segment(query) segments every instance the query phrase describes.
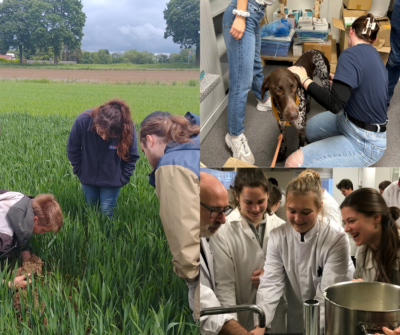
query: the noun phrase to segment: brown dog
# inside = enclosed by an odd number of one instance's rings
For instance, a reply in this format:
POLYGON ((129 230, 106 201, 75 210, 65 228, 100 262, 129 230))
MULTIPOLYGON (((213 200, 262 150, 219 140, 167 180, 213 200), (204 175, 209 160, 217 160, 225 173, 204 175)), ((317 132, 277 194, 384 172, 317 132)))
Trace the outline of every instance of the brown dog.
MULTIPOLYGON (((278 68, 272 72, 269 76, 264 79, 262 86, 262 97, 264 100, 265 92, 269 90, 276 110, 279 118, 278 125, 283 136, 282 142, 277 160, 279 162, 286 160, 287 145, 286 140, 286 121, 294 126, 297 130, 299 138, 299 148, 304 146, 305 142, 306 126, 306 114, 310 109, 311 97, 306 95, 299 78, 286 68, 278 68), (298 107, 296 101, 298 96, 298 107)), ((323 87, 329 89, 330 85, 329 81, 330 65, 328 60, 320 51, 314 50, 309 50, 298 59, 294 65, 304 67, 307 72, 308 77, 312 79, 316 76, 320 78, 323 87)))

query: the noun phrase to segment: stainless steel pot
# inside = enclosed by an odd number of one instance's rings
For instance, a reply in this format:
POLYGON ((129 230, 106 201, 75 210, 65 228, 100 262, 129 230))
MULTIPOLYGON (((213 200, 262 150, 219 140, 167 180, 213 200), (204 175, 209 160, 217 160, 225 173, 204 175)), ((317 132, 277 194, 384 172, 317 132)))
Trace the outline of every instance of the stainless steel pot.
POLYGON ((386 327, 394 329, 400 326, 400 287, 395 285, 375 282, 344 282, 327 287, 324 292, 325 302, 325 335, 364 335, 378 333, 384 334, 381 327, 386 327))

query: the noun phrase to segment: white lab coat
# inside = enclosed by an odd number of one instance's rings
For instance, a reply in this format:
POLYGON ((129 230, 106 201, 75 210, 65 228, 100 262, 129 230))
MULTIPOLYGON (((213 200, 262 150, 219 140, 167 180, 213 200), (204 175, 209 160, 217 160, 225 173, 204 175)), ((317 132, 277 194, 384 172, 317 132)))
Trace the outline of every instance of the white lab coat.
MULTIPOLYGON (((262 249, 246 219, 242 217, 238 208, 237 208, 226 218, 226 222, 210 240, 210 248, 213 253, 214 261, 214 269, 216 288, 215 292, 222 306, 238 305, 245 304, 255 304, 257 289, 252 286, 251 276, 254 271, 263 268, 267 251, 268 240, 271 230, 285 223, 285 222, 274 214, 271 216, 265 213, 266 224, 262 249)), ((276 319, 272 326, 273 332, 282 333, 286 332, 285 321, 285 316, 286 304, 283 298, 276 319)), ((255 329, 253 312, 247 311, 232 314, 239 323, 249 331, 255 329)))
MULTIPOLYGON (((341 226, 343 226, 342 223, 342 218, 340 209, 339 205, 335 199, 329 194, 327 190, 323 190, 325 191, 322 193, 323 209, 323 217, 328 219, 341 226)), ((354 257, 355 257, 357 249, 358 248, 350 234, 348 234, 349 241, 350 245, 350 255, 354 257)))
POLYGON ((320 320, 321 334, 323 334, 325 320, 324 315, 324 309, 325 305, 323 292, 326 287, 339 282, 348 281, 353 279, 354 267, 349 254, 349 242, 343 229, 337 224, 327 223, 319 219, 314 227, 304 235, 305 242, 301 242, 301 235, 293 229, 289 222, 273 230, 270 235, 266 260, 264 268, 264 274, 261 278, 257 294, 257 305, 263 309, 266 315, 266 326, 270 325, 280 298, 285 291, 287 302, 287 321, 288 333, 297 333, 303 331, 303 302, 310 299, 314 299, 320 302, 320 320), (318 273, 322 270, 322 275, 318 273))
MULTIPOLYGON (((213 258, 209 248, 207 240, 201 237, 200 241, 201 247, 204 252, 207 262, 203 258, 203 254, 200 254, 200 309, 201 311, 206 308, 217 307, 221 306, 214 292, 215 286, 213 268, 213 258)), ((200 334, 205 335, 217 335, 220 331, 224 324, 233 318, 233 316, 229 314, 216 315, 204 316, 200 318, 200 334)))
MULTIPOLYGON (((392 207, 395 206, 400 208, 400 188, 398 185, 398 181, 394 181, 385 189, 382 195, 388 207, 392 207)), ((400 217, 396 222, 397 225, 400 229, 400 217)))

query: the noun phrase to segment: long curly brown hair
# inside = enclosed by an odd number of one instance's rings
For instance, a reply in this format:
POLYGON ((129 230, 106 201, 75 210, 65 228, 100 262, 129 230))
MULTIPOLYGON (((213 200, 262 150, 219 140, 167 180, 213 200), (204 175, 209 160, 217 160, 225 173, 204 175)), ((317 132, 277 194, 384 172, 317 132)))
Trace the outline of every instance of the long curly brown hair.
POLYGON ((113 99, 104 104, 92 109, 91 116, 93 119, 93 123, 91 130, 95 133, 99 127, 106 134, 107 138, 118 138, 117 154, 122 160, 127 161, 129 156, 128 154, 129 148, 133 142, 134 125, 129 107, 123 100, 113 99))

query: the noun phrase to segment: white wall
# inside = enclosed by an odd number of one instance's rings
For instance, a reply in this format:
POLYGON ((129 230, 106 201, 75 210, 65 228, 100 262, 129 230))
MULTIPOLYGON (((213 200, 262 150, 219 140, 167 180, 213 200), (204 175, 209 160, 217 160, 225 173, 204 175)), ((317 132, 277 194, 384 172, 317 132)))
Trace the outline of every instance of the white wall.
POLYGON ((378 190, 378 187, 381 182, 386 180, 391 181, 392 181, 392 168, 377 168, 376 171, 375 181, 375 185, 374 188, 378 190))

